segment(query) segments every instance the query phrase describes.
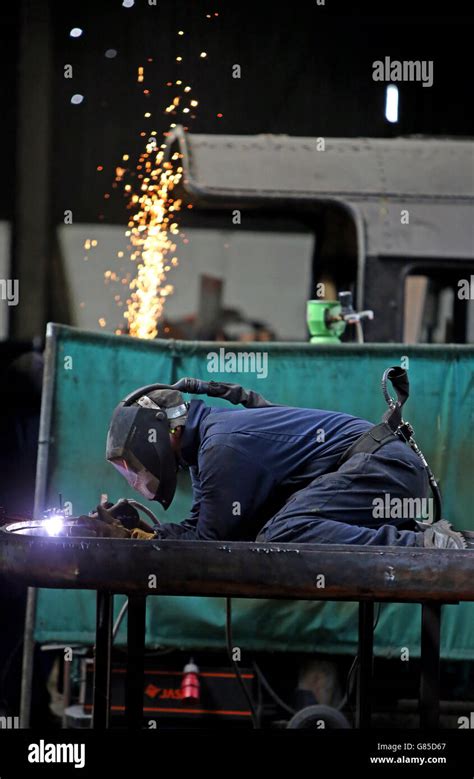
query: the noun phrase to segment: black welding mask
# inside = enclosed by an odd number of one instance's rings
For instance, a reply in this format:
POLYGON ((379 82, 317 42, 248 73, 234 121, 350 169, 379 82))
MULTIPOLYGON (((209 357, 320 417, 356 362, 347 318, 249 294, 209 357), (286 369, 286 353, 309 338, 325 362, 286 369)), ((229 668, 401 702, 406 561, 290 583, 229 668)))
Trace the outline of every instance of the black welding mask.
POLYGON ((177 482, 177 461, 171 446, 169 437, 170 431, 168 418, 165 412, 147 399, 149 406, 119 404, 114 411, 107 436, 106 457, 135 490, 147 499, 159 501, 165 510, 170 506, 175 493, 177 482))

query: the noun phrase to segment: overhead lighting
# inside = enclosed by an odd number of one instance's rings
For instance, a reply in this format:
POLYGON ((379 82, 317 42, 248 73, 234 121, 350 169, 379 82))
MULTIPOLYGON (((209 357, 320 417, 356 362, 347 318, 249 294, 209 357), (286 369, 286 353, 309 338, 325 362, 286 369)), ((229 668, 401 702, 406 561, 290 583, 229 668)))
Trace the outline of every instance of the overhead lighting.
POLYGON ((398 122, 399 102, 399 96, 398 87, 394 85, 388 85, 386 91, 386 95, 385 116, 388 121, 392 123, 398 122))
POLYGON ((81 104, 83 102, 84 98, 84 96, 80 94, 74 94, 71 98, 71 103, 75 105, 81 104))
POLYGON ((83 31, 81 28, 75 27, 71 29, 69 35, 73 38, 77 38, 83 35, 83 31))

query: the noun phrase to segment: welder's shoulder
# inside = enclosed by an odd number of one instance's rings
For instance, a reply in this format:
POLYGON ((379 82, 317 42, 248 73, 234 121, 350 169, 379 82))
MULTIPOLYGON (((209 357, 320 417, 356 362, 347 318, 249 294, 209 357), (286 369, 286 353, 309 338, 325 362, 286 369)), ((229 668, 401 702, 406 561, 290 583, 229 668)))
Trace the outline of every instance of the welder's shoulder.
POLYGON ((206 418, 202 424, 201 431, 203 440, 212 436, 230 436, 235 443, 239 437, 244 441, 245 436, 280 437, 286 435, 291 437, 310 434, 316 428, 320 427, 358 429, 362 432, 370 427, 372 423, 345 413, 324 409, 276 405, 268 407, 252 409, 232 409, 225 413, 220 413, 221 409, 213 410, 206 418))
POLYGON ((237 454, 247 454, 251 443, 245 435, 246 434, 239 431, 230 431, 214 430, 201 439, 199 450, 199 457, 212 452, 214 456, 231 456, 234 451, 237 454))
POLYGON ((258 438, 241 431, 214 431, 201 440, 198 455, 198 465, 201 480, 206 473, 218 471, 222 474, 227 470, 241 473, 249 470, 265 470, 264 453, 258 438))
POLYGON ((207 436, 227 433, 237 431, 246 427, 248 423, 248 418, 249 410, 244 409, 213 408, 200 425, 201 435, 201 439, 207 436))

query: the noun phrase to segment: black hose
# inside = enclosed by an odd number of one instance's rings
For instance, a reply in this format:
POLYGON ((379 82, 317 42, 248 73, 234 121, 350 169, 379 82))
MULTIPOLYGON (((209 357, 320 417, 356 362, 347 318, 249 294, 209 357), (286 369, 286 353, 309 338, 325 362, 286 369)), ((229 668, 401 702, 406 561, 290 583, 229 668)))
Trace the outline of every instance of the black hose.
POLYGON ((190 394, 204 394, 210 397, 217 397, 225 399, 235 405, 241 404, 248 408, 258 408, 271 406, 275 405, 253 390, 247 390, 240 385, 214 381, 206 382, 202 380, 189 377, 185 377, 172 384, 167 384, 155 383, 141 387, 128 394, 122 401, 123 405, 127 406, 131 405, 141 397, 155 390, 162 389, 169 389, 176 390, 190 394))
MULTIPOLYGON (((338 707, 337 707, 340 712, 347 706, 351 709, 351 713, 354 714, 350 702, 351 692, 352 676, 359 664, 359 655, 357 654, 354 658, 347 676, 346 682, 345 693, 338 707)), ((380 617, 382 604, 379 602, 377 605, 377 611, 373 626, 373 632, 375 632, 380 617)))
POLYGON ((229 659, 235 671, 236 677, 249 706, 251 714, 253 729, 260 729, 260 723, 250 694, 244 682, 239 668, 237 663, 233 657, 232 623, 231 600, 228 596, 226 599, 226 642, 229 659))

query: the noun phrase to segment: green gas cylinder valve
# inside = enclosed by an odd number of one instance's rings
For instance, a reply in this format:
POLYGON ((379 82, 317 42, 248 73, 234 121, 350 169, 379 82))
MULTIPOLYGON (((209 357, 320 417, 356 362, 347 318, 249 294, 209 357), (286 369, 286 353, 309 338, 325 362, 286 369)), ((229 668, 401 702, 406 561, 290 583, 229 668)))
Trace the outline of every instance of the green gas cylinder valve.
POLYGON ((322 344, 335 344, 339 343, 347 325, 354 325, 356 330, 356 341, 362 344, 364 340, 361 321, 365 319, 373 319, 373 310, 355 311, 352 302, 352 293, 348 291, 338 292, 339 301, 327 300, 307 300, 307 323, 311 335, 310 342, 322 344))
POLYGON ((323 344, 340 343, 340 338, 345 330, 346 324, 344 320, 341 316, 342 308, 341 304, 337 301, 321 300, 309 300, 307 303, 307 323, 311 335, 310 342, 323 344))

